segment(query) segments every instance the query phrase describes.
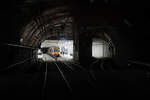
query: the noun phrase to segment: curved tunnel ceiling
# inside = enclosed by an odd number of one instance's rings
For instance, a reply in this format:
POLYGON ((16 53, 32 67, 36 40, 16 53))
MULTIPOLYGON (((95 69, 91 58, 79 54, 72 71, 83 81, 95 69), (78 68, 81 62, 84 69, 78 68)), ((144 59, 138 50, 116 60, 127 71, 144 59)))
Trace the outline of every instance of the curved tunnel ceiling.
POLYGON ((21 34, 20 41, 22 45, 33 47, 37 47, 40 43, 46 39, 59 39, 59 36, 63 35, 67 36, 68 39, 72 39, 72 27, 73 19, 70 12, 71 9, 68 7, 62 6, 64 7, 57 7, 52 9, 48 9, 44 11, 38 16, 37 16, 30 21, 21 31, 21 34))

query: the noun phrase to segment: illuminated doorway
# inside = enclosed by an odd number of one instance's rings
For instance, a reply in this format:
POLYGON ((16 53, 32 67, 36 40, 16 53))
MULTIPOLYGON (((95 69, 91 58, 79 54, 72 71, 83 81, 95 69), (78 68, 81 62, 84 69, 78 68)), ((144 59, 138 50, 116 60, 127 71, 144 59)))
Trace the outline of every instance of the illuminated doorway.
POLYGON ((109 57, 111 56, 111 53, 109 49, 109 44, 105 41, 100 39, 96 39, 94 38, 92 42, 92 57, 96 58, 100 58, 109 57))

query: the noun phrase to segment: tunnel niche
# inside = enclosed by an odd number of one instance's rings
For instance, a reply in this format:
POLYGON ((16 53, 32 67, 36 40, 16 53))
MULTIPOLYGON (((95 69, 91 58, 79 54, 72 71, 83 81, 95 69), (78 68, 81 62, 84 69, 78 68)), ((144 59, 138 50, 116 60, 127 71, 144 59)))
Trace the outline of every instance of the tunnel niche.
POLYGON ((73 40, 46 40, 42 42, 40 46, 40 50, 39 48, 37 55, 37 58, 42 60, 46 62, 57 61, 72 61, 73 59, 73 40))
POLYGON ((110 58, 112 54, 111 49, 110 51, 109 43, 104 40, 103 40, 99 38, 93 38, 92 41, 92 57, 99 59, 102 58, 110 58))

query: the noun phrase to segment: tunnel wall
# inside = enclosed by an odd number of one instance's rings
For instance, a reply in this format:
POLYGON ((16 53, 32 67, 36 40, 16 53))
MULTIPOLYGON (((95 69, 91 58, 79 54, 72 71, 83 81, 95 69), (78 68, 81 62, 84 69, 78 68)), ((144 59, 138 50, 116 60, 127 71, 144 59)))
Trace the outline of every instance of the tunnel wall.
POLYGON ((11 46, 6 45, 4 45, 0 47, 3 47, 3 49, 0 49, 1 55, 1 60, 2 60, 1 64, 0 68, 1 67, 0 69, 6 68, 10 66, 11 65, 15 65, 13 69, 13 67, 9 69, 11 70, 15 70, 16 68, 23 69, 24 67, 26 67, 24 66, 29 67, 34 58, 32 59, 29 58, 33 57, 33 49, 23 48, 11 46), (31 60, 26 61, 26 63, 22 63, 26 60, 29 59, 31 60), (20 65, 19 66, 19 67, 16 66, 20 65), (27 66, 26 65, 28 65, 28 66, 27 66))
POLYGON ((149 37, 148 35, 150 32, 146 27, 141 27, 137 28, 133 27, 135 28, 131 27, 133 28, 123 28, 121 32, 123 33, 121 34, 126 34, 122 37, 123 36, 119 37, 124 39, 122 39, 124 44, 125 44, 126 50, 125 48, 126 52, 127 53, 125 53, 127 57, 128 60, 130 60, 142 62, 148 63, 150 62, 150 58, 149 60, 150 56, 149 54, 150 48, 148 46, 149 42, 150 42, 148 38, 149 37))
POLYGON ((83 63, 84 64, 89 65, 90 61, 90 59, 92 56, 92 38, 88 36, 88 33, 83 33, 85 32, 81 33, 80 32, 79 39, 79 61, 83 63))
POLYGON ((79 32, 77 28, 77 24, 75 22, 73 25, 73 50, 74 54, 73 57, 74 55, 74 60, 77 61, 79 61, 79 32))
MULTIPOLYGON (((149 41, 148 37, 149 31, 148 25, 150 24, 144 25, 144 22, 141 24, 140 22, 137 26, 136 29, 132 30, 127 28, 119 29, 119 31, 117 30, 110 30, 111 34, 112 33, 111 37, 116 47, 116 53, 117 53, 115 58, 118 63, 124 63, 126 62, 121 62, 130 59, 137 60, 145 62, 149 62, 149 50, 148 45, 149 41), (141 27, 143 24, 144 26, 145 27, 141 27), (138 46, 141 45, 141 47, 138 46)), ((120 12, 117 10, 120 8, 114 7, 115 8, 105 7, 93 6, 80 4, 81 5, 76 6, 77 4, 71 7, 75 8, 74 9, 72 13, 75 18, 76 23, 81 26, 84 25, 90 25, 92 24, 105 26, 108 25, 114 25, 119 22, 120 18, 120 12)), ((2 41, 9 42, 19 42, 18 33, 20 29, 24 24, 29 22, 32 17, 37 15, 41 13, 41 9, 46 8, 44 7, 45 3, 44 5, 38 7, 38 5, 25 6, 19 7, 21 8, 16 7, 16 8, 11 10, 7 12, 3 12, 4 16, 6 14, 7 16, 12 16, 12 19, 8 17, 4 22, 3 19, 5 18, 1 18, 2 22, 2 26, 6 27, 6 29, 2 29, 2 30, 4 34, 4 39, 2 36, 1 39, 2 41), (12 28, 8 25, 11 21, 12 23, 12 28), (11 32, 8 32, 8 28, 12 30, 11 32), (13 10, 13 17, 11 14, 12 10, 13 10), (9 34, 9 38, 8 36, 7 34, 9 34)), ((80 58, 88 58, 85 56, 91 55, 89 50, 90 46, 87 50, 87 53, 83 53, 86 46, 80 46, 79 44, 83 45, 87 45, 89 39, 84 39, 84 35, 82 36, 81 34, 80 41, 75 42, 75 44, 77 48, 75 48, 75 58, 79 57, 76 55, 80 55, 80 58), (85 44, 81 42, 86 40, 85 44), (77 52, 77 51, 81 51, 82 52, 77 52), (84 48, 83 49, 83 50, 80 49, 84 48)), ((145 22, 147 21, 146 19, 145 22)))

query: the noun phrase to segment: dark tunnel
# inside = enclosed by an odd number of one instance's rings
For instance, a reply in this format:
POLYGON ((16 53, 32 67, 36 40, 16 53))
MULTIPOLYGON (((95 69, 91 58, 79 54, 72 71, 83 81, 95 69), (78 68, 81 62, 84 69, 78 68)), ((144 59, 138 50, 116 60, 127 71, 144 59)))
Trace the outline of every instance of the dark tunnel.
POLYGON ((36 100, 58 100, 56 99, 78 100, 87 98, 93 100, 103 97, 116 97, 123 96, 121 97, 136 96, 149 96, 150 90, 149 83, 150 85, 150 62, 149 45, 150 41, 149 36, 150 32, 149 27, 150 25, 149 6, 148 2, 144 1, 139 2, 115 0, 12 0, 14 1, 2 3, 1 10, 0 22, 1 27, 0 46, 1 57, 0 72, 0 97, 4 96, 6 100, 10 98, 13 99, 25 100, 29 99, 36 100))

